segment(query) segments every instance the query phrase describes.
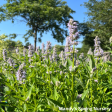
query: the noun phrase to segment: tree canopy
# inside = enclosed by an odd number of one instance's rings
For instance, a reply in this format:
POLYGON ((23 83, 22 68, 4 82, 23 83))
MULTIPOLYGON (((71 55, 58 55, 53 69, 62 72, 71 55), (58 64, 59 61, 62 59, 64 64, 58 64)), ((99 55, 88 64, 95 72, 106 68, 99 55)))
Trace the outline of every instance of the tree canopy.
POLYGON ((88 2, 84 2, 84 5, 87 9, 88 7, 88 12, 85 13, 89 16, 87 17, 90 17, 88 21, 84 23, 91 29, 93 29, 95 30, 91 32, 88 37, 85 37, 85 42, 87 46, 87 44, 93 47, 94 44, 93 37, 95 38, 97 36, 99 37, 101 42, 101 46, 104 50, 108 50, 107 47, 109 47, 109 39, 112 35, 112 18, 111 20, 112 16, 112 1, 110 0, 99 0, 101 1, 95 0, 89 0, 88 2), (92 42, 91 45, 90 45, 90 41, 92 42))
MULTIPOLYGON (((1 14, 0 17, 10 19, 14 22, 14 18, 15 16, 19 16, 25 19, 26 25, 28 25, 31 29, 22 37, 25 38, 25 42, 27 42, 29 37, 33 36, 34 38, 34 49, 36 50, 37 35, 37 31, 38 33, 39 31, 42 38, 42 32, 43 34, 45 30, 46 32, 50 30, 52 31, 53 38, 57 40, 59 42, 61 42, 62 44, 66 37, 64 37, 64 35, 67 36, 67 30, 65 30, 61 28, 60 27, 61 24, 65 25, 67 28, 67 24, 70 18, 74 18, 69 14, 72 13, 76 13, 72 9, 67 6, 65 1, 61 2, 61 0, 7 0, 7 3, 2 6, 1 8, 4 15, 1 14), (54 31, 53 32, 53 27, 56 30, 54 31), (58 25, 57 23, 58 21, 58 25), (56 35, 55 33, 56 31, 56 35), (28 35, 30 36, 27 36, 28 35)), ((42 42, 41 41, 41 38, 39 36, 38 41, 42 42)), ((2 18, 1 20, 3 20, 2 18)))

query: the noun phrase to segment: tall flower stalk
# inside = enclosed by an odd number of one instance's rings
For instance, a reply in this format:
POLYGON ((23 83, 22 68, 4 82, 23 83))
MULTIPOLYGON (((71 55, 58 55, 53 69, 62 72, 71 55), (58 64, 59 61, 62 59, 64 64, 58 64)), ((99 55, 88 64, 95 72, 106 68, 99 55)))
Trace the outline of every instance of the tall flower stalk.
POLYGON ((102 57, 104 53, 100 46, 101 41, 100 43, 99 39, 97 35, 95 39, 94 40, 95 44, 94 47, 95 45, 94 55, 96 58, 95 59, 99 60, 100 58, 101 57, 102 57))
MULTIPOLYGON (((78 31, 77 27, 77 23, 72 21, 74 20, 72 19, 70 19, 69 23, 67 25, 70 32, 69 35, 70 33, 70 35, 67 40, 69 40, 69 46, 73 45, 73 53, 72 51, 73 55, 73 62, 72 67, 74 67, 74 56, 76 52, 74 52, 75 48, 75 45, 77 45, 77 43, 73 41, 76 40, 79 38, 79 32, 76 31, 78 31), (76 26, 73 26, 74 25, 76 26), (75 34, 74 35, 74 33, 75 33, 75 34)), ((71 103, 73 109, 73 107, 74 93, 74 75, 72 72, 72 102, 71 103)), ((77 90, 75 95, 76 97, 77 92, 77 90)), ((76 65, 76 61, 75 59, 75 63, 76 65)), ((76 84, 76 81, 75 82, 76 84)))
POLYGON ((4 61, 6 61, 7 53, 6 49, 3 49, 3 57, 4 61))
POLYGON ((31 62, 31 57, 33 56, 34 50, 33 45, 29 45, 28 48, 29 46, 28 52, 29 62, 31 62))
POLYGON ((52 54, 53 61, 56 61, 57 63, 57 59, 56 48, 56 44, 53 49, 53 56, 52 54))
MULTIPOLYGON (((43 58, 47 56, 43 56, 44 52, 45 52, 44 47, 45 49, 45 45, 46 44, 42 43, 42 53, 41 51, 42 55, 42 59, 43 58)), ((44 58, 44 60, 45 60, 45 59, 44 58)))
POLYGON ((40 55, 40 47, 37 47, 35 53, 36 51, 37 55, 41 56, 40 55))
POLYGON ((64 66, 64 58, 65 60, 64 52, 62 50, 60 54, 59 55, 61 61, 62 59, 62 63, 64 66))
POLYGON ((7 61, 10 65, 10 66, 14 67, 15 63, 14 64, 13 58, 12 60, 9 56, 9 59, 7 61))
POLYGON ((24 63, 20 65, 18 71, 16 73, 16 77, 20 84, 21 83, 22 84, 23 79, 27 78, 26 77, 25 73, 26 75, 26 73, 23 69, 23 68, 25 65, 25 63, 24 63))

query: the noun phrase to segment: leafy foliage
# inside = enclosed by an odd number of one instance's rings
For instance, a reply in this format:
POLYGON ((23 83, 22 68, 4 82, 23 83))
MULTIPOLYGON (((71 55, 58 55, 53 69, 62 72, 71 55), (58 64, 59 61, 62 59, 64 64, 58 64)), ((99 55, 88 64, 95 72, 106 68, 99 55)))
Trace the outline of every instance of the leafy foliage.
POLYGON ((90 33, 88 31, 87 35, 88 33, 88 36, 86 35, 84 42, 87 46, 87 44, 92 47, 93 47, 93 42, 94 44, 93 39, 96 35, 97 36, 99 37, 101 41, 101 45, 102 49, 106 50, 107 52, 108 48, 106 47, 109 47, 109 38, 111 37, 112 33, 111 34, 112 28, 112 24, 111 26, 112 21, 111 16, 112 10, 111 8, 112 4, 110 0, 103 0, 99 1, 95 0, 89 0, 88 2, 84 2, 84 5, 82 5, 89 9, 89 11, 85 13, 90 17, 91 15, 91 18, 86 22, 85 23, 90 29, 94 29, 95 30, 90 33))
MULTIPOLYGON (((63 35, 66 35, 67 37, 67 31, 60 28, 61 23, 67 26, 67 22, 70 20, 68 19, 73 17, 68 14, 76 12, 74 11, 67 6, 65 1, 62 2, 57 0, 46 0, 48 1, 40 0, 31 0, 33 1, 27 0, 22 0, 17 1, 13 0, 7 0, 7 2, 8 3, 4 4, 4 8, 6 8, 6 11, 5 9, 4 13, 7 18, 8 16, 10 20, 11 18, 13 23, 14 22, 14 18, 15 16, 19 16, 25 19, 26 25, 28 25, 31 29, 22 37, 25 38, 25 42, 27 42, 29 37, 33 36, 34 38, 34 48, 36 51, 37 34, 37 32, 40 32, 41 38, 40 36, 38 40, 41 41, 42 34, 44 31, 48 32, 46 31, 52 30, 52 34, 54 39, 55 39, 59 42, 63 43, 63 42, 65 38, 63 35), (53 28, 55 28, 55 32, 54 33, 53 28), (56 23, 58 22, 59 24, 56 23), (55 33, 56 31, 56 35, 55 33), (28 35, 30 36, 27 36, 28 35)), ((1 8, 3 8, 2 6, 1 8)))

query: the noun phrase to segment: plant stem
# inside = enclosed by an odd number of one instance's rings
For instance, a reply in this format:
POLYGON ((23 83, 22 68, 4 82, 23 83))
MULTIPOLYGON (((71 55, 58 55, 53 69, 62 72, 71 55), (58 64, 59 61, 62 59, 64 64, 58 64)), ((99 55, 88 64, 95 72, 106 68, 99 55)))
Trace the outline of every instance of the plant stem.
MULTIPOLYGON (((73 74, 72 72, 72 108, 73 110, 73 106, 74 94, 74 87, 73 82, 74 84, 74 80, 73 77, 74 79, 73 74)), ((73 47, 73 62, 72 67, 74 67, 74 44, 73 47)))

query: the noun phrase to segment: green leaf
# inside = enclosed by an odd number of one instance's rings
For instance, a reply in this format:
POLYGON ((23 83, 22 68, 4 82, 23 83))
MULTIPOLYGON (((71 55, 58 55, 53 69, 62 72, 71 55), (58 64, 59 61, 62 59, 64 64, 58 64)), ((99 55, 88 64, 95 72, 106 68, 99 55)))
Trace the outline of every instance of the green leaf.
POLYGON ((75 76, 76 82, 77 80, 78 85, 81 85, 84 89, 84 85, 80 78, 76 78, 75 76))
POLYGON ((49 98, 47 98, 47 100, 60 107, 63 107, 64 109, 65 106, 61 104, 57 101, 49 98))
POLYGON ((58 94, 55 86, 54 89, 54 99, 57 100, 58 98, 58 94))
POLYGON ((103 92, 105 93, 107 89, 108 88, 104 88, 103 92))
POLYGON ((1 112, 6 112, 2 109, 1 107, 1 112))
POLYGON ((89 65, 92 71, 93 68, 95 68, 95 61, 93 55, 88 55, 89 59, 90 57, 89 63, 89 65))
POLYGON ((11 105, 5 102, 7 101, 2 102, 4 101, 0 102, 0 106, 9 106, 11 105))
POLYGON ((111 65, 112 67, 112 62, 107 61, 106 64, 111 65))
POLYGON ((72 73, 73 71, 73 73, 77 71, 79 67, 78 66, 74 66, 71 70, 72 73))
POLYGON ((83 93, 81 99, 82 97, 82 100, 85 98, 88 93, 89 89, 85 90, 87 91, 83 91, 85 92, 83 93))
POLYGON ((83 107, 86 108, 87 106, 87 100, 85 98, 83 102, 83 107))
POLYGON ((24 111, 26 111, 27 110, 26 105, 25 103, 24 105, 24 111))
POLYGON ((22 101, 24 102, 26 101, 22 98, 24 97, 16 96, 17 95, 13 96, 13 97, 22 101))
POLYGON ((5 82, 5 85, 9 87, 10 89, 15 91, 15 90, 12 86, 8 85, 10 84, 5 82))
POLYGON ((108 95, 112 94, 112 91, 111 91, 107 93, 105 94, 108 95))
POLYGON ((29 97, 29 100, 32 92, 32 89, 35 87, 32 85, 27 93, 25 97, 25 101, 27 97, 28 99, 29 97))
POLYGON ((67 59, 65 63, 66 63, 65 67, 68 68, 69 68, 70 65, 71 67, 73 62, 69 59, 67 59))

